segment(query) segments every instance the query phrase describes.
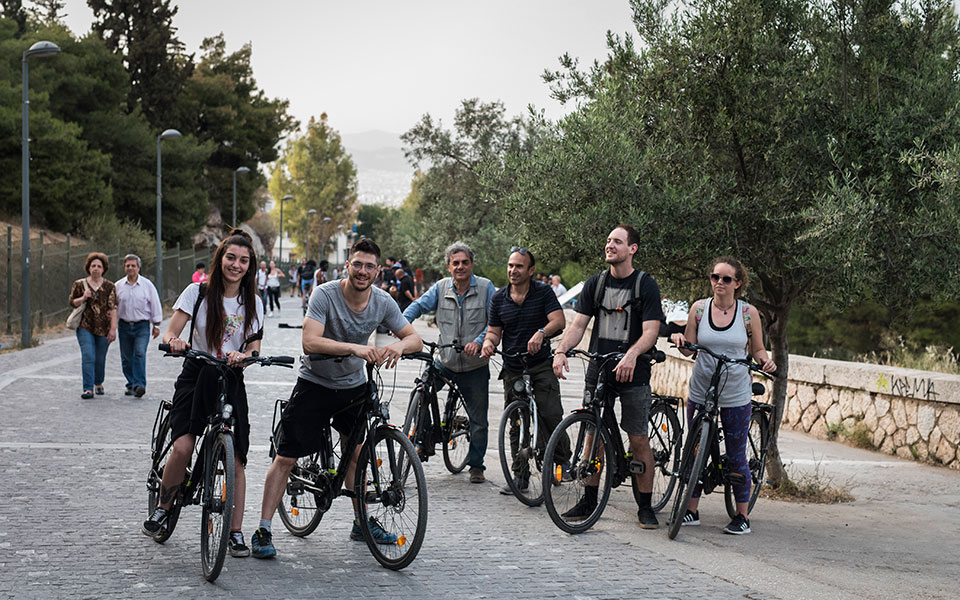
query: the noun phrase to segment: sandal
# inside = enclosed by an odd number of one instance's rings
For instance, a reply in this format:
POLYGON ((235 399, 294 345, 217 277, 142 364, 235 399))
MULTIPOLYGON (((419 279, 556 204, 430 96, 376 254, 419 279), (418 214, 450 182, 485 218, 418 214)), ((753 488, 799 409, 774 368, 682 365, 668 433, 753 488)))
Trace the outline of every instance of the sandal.
POLYGON ((93 391, 87 390, 85 390, 81 395, 82 400, 83 399, 91 399, 95 396, 94 395, 93 391))

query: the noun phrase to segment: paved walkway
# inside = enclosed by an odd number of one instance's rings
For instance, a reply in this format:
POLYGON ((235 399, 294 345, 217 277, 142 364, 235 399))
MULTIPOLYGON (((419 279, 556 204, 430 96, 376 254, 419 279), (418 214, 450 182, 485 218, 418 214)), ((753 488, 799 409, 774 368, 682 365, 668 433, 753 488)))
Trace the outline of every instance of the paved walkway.
MULTIPOLYGON (((571 537, 555 528, 542 508, 529 508, 497 492, 502 483, 494 433, 487 456, 487 484, 470 485, 465 474, 449 476, 439 459, 426 464, 430 496, 428 538, 415 562, 399 574, 379 567, 362 543, 349 542, 350 503, 338 501, 315 533, 302 540, 286 533, 277 519, 275 539, 281 557, 275 561, 227 558, 224 572, 215 584, 204 583, 199 571, 198 509, 186 508, 174 538, 160 546, 138 533, 146 511, 145 477, 150 433, 159 400, 170 395, 180 362, 152 351, 148 358, 148 393, 142 400, 124 396, 117 344, 108 353, 106 396, 80 400, 80 356, 74 337, 62 337, 22 352, 0 355, 0 516, 0 597, 202 597, 248 596, 271 597, 342 596, 424 598, 652 597, 657 598, 953 598, 960 569, 956 562, 960 474, 784 432, 782 452, 800 469, 819 468, 841 481, 849 480, 857 501, 848 505, 812 506, 760 500, 752 518, 752 536, 723 536, 718 529, 727 521, 720 497, 706 498, 702 505, 702 528, 685 528, 675 542, 667 539, 663 528, 652 532, 638 529, 630 488, 615 490, 602 520, 589 533, 571 537)), ((286 369, 252 369, 246 372, 252 428, 245 529, 248 539, 258 518, 263 477, 270 462, 266 452, 274 400, 288 395, 296 376, 286 369)), ((263 354, 297 354, 300 330, 278 329, 279 322, 299 323, 299 311, 290 307, 280 316, 268 319, 263 354)), ((396 372, 383 371, 384 395, 391 395, 394 422, 402 420, 416 365, 405 360, 396 372)), ((491 382, 490 430, 496 432, 502 405, 501 386, 494 376, 491 382)), ((577 407, 583 382, 580 371, 563 388, 565 408, 577 407)), ((433 340, 437 331, 417 322, 418 331, 433 340)))

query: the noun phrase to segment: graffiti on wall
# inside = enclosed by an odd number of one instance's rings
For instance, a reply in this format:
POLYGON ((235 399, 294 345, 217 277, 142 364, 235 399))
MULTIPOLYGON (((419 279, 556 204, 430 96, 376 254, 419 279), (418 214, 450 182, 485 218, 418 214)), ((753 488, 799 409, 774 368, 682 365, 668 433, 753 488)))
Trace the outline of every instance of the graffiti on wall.
POLYGON ((877 382, 877 388, 879 392, 901 397, 922 399, 929 401, 936 401, 938 397, 933 379, 927 378, 921 378, 906 376, 892 376, 888 378, 884 373, 880 373, 877 382))

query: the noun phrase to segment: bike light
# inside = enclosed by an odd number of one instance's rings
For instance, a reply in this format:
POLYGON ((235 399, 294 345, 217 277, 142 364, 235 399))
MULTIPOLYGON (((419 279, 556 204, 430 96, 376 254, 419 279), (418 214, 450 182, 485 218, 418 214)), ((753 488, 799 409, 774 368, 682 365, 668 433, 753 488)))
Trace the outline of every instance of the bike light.
POLYGON ((291 510, 290 511, 293 516, 298 516, 299 514, 299 510, 296 508, 291 508, 291 510))
POLYGON ((377 463, 378 469, 382 464, 382 460, 381 458, 377 458, 377 463))
POLYGON ((521 393, 525 391, 524 382, 520 379, 516 379, 513 385, 515 391, 521 393))
POLYGON ((233 410, 233 406, 230 404, 225 404, 222 415, 223 420, 226 421, 231 417, 233 410))
POLYGON ((556 482, 558 483, 562 482, 562 474, 563 466, 561 465, 557 465, 556 470, 556 482))
POLYGON ((406 537, 404 536, 400 536, 397 540, 397 545, 401 547, 405 545, 406 541, 406 537))
POLYGON ((224 502, 226 501, 226 487, 225 482, 224 482, 221 487, 222 487, 221 492, 221 501, 224 502))
POLYGON ((213 532, 213 522, 212 518, 208 518, 208 530, 211 535, 213 532))
POLYGON ((667 431, 668 433, 668 428, 666 423, 663 423, 661 426, 662 431, 666 433, 667 431))

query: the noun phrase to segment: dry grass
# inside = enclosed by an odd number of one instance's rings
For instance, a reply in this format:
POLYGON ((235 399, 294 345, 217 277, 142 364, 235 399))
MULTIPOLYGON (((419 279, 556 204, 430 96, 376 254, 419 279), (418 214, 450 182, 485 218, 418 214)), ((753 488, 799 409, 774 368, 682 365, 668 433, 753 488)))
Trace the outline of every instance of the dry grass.
POLYGON ((823 504, 832 504, 852 502, 856 499, 850 492, 851 482, 840 484, 835 483, 834 479, 823 472, 819 462, 812 472, 791 473, 789 468, 787 472, 787 476, 779 487, 764 486, 761 490, 761 495, 767 498, 791 502, 823 504))

